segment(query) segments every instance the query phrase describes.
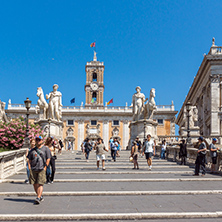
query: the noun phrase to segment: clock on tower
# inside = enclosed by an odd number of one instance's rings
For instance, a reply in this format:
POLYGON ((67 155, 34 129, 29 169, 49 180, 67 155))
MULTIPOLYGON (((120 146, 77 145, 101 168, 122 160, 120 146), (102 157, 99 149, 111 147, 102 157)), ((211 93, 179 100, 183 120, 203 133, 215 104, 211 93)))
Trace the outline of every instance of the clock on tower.
POLYGON ((104 84, 103 79, 104 71, 104 63, 102 62, 97 61, 96 53, 94 50, 94 56, 93 61, 87 63, 85 67, 86 75, 86 80, 85 89, 86 97, 85 106, 104 106, 103 102, 104 84))

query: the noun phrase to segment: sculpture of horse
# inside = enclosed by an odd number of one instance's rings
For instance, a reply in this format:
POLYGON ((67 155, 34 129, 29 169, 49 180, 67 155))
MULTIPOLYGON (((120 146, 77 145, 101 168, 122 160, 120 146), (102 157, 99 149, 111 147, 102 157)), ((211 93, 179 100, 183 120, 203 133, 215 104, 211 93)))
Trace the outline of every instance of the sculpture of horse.
POLYGON ((37 95, 39 98, 37 104, 38 104, 36 108, 37 113, 39 110, 41 114, 41 110, 43 110, 43 114, 42 118, 45 119, 49 118, 47 116, 48 104, 45 99, 44 96, 44 95, 43 91, 41 87, 38 87, 37 90, 37 95))
POLYGON ((145 105, 144 116, 145 119, 152 119, 153 117, 154 110, 156 109, 156 104, 154 99, 155 97, 155 90, 153 87, 150 91, 150 95, 149 100, 145 105))

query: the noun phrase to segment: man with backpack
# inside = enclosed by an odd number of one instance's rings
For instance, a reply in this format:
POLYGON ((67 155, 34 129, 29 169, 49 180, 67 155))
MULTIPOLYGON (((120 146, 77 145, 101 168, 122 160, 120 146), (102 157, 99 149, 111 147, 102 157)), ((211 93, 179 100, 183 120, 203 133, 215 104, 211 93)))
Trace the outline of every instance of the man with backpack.
POLYGON ((43 145, 43 141, 41 136, 39 136, 35 138, 36 143, 36 147, 29 151, 28 155, 27 156, 28 161, 28 165, 30 172, 29 180, 30 184, 33 184, 34 189, 37 195, 37 197, 35 200, 35 204, 40 204, 40 202, 44 200, 42 195, 43 191, 43 185, 45 184, 46 180, 46 169, 50 162, 51 154, 49 148, 43 145))

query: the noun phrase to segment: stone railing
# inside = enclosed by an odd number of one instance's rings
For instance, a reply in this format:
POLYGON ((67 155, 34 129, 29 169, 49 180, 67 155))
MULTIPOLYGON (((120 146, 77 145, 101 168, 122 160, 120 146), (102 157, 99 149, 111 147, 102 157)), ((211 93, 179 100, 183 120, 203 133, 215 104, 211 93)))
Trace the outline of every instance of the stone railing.
MULTIPOLYGON (((166 159, 168 159, 172 160, 176 162, 180 162, 179 156, 179 152, 180 148, 177 146, 167 146, 166 155, 166 159)), ((187 148, 187 162, 190 164, 195 164, 195 162, 197 155, 197 148, 187 148)), ((216 170, 217 168, 219 172, 222 172, 222 152, 219 152, 218 155, 216 170)), ((211 159, 210 152, 211 151, 207 150, 206 159, 207 157, 207 168, 210 169, 211 165, 211 159)), ((161 150, 161 146, 156 146, 156 155, 159 155, 160 157, 161 150)))
POLYGON ((26 149, 20 149, 20 150, 4 152, 0 153, 0 181, 10 176, 15 174, 22 169, 24 169, 26 165, 26 158, 25 153, 26 155, 26 149))

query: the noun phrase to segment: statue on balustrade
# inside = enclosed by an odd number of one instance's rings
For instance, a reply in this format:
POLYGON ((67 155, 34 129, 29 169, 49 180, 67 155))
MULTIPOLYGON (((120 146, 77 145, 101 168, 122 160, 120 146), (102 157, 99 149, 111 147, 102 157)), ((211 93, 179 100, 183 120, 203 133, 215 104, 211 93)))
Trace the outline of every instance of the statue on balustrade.
POLYGON ((0 121, 7 122, 9 121, 5 113, 5 107, 6 103, 1 101, 0 99, 0 121))
POLYGON ((141 94, 141 89, 139 86, 135 88, 137 92, 133 95, 132 103, 133 107, 133 121, 137 121, 141 119, 152 119, 153 117, 154 110, 156 109, 156 104, 154 99, 155 97, 155 90, 153 87, 150 91, 150 94, 149 101, 147 97, 147 99, 145 99, 145 96, 142 92, 141 94), (147 104, 146 102, 147 100, 147 104))
POLYGON ((36 107, 36 113, 40 114, 40 119, 47 119, 49 118, 60 121, 62 117, 62 93, 58 91, 58 87, 60 87, 56 84, 54 84, 53 87, 53 91, 48 94, 46 94, 46 99, 49 99, 49 103, 46 102, 42 88, 40 87, 37 88, 37 96, 39 97, 38 104, 36 107))
POLYGON ((153 117, 154 111, 156 108, 156 104, 154 99, 155 97, 155 90, 153 87, 150 91, 150 96, 148 101, 145 105, 144 118, 145 119, 152 119, 153 117))
POLYGON ((138 85, 136 88, 136 92, 133 96, 132 98, 133 110, 133 121, 137 121, 137 120, 141 119, 142 115, 142 111, 144 110, 145 96, 142 92, 141 94, 141 89, 138 85))

